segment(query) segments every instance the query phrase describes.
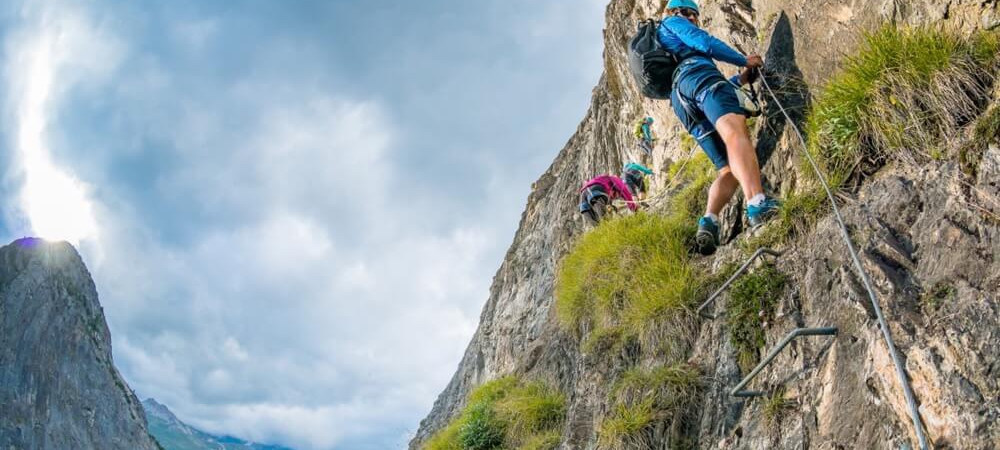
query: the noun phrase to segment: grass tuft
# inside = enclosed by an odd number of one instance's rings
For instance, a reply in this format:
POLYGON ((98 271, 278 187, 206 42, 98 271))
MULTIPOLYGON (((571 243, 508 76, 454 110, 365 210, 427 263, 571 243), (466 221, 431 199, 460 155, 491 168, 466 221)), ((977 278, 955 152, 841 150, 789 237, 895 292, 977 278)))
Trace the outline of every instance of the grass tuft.
POLYGON ((978 174, 978 170, 979 164, 989 144, 998 142, 1000 139, 1000 104, 995 104, 977 120, 973 130, 971 139, 962 146, 959 150, 959 160, 962 170, 968 175, 974 177, 978 174))
POLYGON ((795 401, 785 397, 785 392, 784 388, 778 388, 772 395, 768 397, 763 406, 762 410, 764 419, 767 424, 774 425, 779 424, 786 413, 795 408, 795 401))
POLYGON ((770 264, 766 264, 737 279, 730 288, 728 302, 726 306, 726 324, 730 335, 730 339, 737 353, 737 357, 740 367, 745 371, 752 369, 757 363, 760 350, 766 345, 766 338, 763 327, 763 323, 770 320, 787 277, 770 264))
POLYGON ((620 324, 630 331, 647 315, 683 306, 688 282, 693 276, 686 264, 687 256, 685 240, 689 225, 670 222, 659 216, 640 212, 634 215, 620 217, 603 222, 598 228, 584 236, 574 249, 563 261, 557 283, 557 312, 563 324, 570 328, 579 325, 588 325, 596 329, 616 326, 620 324))
POLYGON ((560 431, 565 420, 565 397, 556 390, 539 381, 523 381, 513 376, 507 376, 484 384, 471 393, 466 407, 451 423, 430 438, 423 446, 422 450, 485 450, 514 448, 525 449, 553 449, 561 439, 560 431))
POLYGON ((490 404, 485 402, 471 404, 465 412, 463 421, 459 428, 458 439, 464 450, 490 450, 499 448, 503 445, 506 423, 500 420, 490 404))
POLYGON ((560 431, 554 430, 547 432, 536 434, 524 442, 517 450, 555 450, 561 442, 561 435, 560 431))
POLYGON ((661 319, 675 317, 690 307, 702 276, 691 264, 689 253, 697 216, 703 201, 703 191, 713 178, 712 167, 705 156, 699 155, 684 170, 689 184, 673 197, 669 215, 657 215, 644 212, 603 221, 597 228, 581 237, 572 250, 562 261, 556 282, 556 311, 562 325, 583 335, 609 329, 620 329, 623 336, 646 336, 661 319))
POLYGON ((957 289, 951 284, 944 282, 940 282, 935 285, 928 291, 923 293, 921 297, 921 303, 922 307, 925 312, 933 312, 938 310, 944 303, 954 301, 957 294, 957 289))
POLYGON ((498 400, 494 407, 499 417, 507 424, 507 443, 519 444, 528 441, 538 434, 551 430, 558 430, 565 418, 565 397, 557 391, 540 382, 531 382, 520 385, 512 390, 506 397, 498 400))
POLYGON ((611 413, 601 422, 598 432, 599 447, 612 449, 653 448, 652 432, 657 425, 664 422, 682 420, 688 409, 694 402, 702 385, 700 374, 698 370, 686 363, 649 369, 633 368, 626 372, 612 390, 611 397, 613 408, 611 413))
POLYGON ((507 395, 507 393, 518 385, 519 381, 515 376, 505 376, 489 382, 485 383, 470 393, 468 404, 485 403, 492 403, 507 395))
POLYGON ((599 447, 613 450, 639 448, 650 448, 649 436, 643 435, 656 419, 652 399, 647 399, 635 405, 617 404, 613 412, 602 422, 598 431, 598 439, 599 447))
POLYGON ((424 450, 464 450, 459 438, 459 434, 462 423, 459 421, 454 421, 444 428, 435 434, 426 442, 422 448, 424 450))
POLYGON ((873 172, 891 158, 915 163, 941 156, 940 141, 955 135, 962 126, 980 113, 996 76, 1000 35, 984 31, 966 37, 936 27, 899 28, 889 25, 866 35, 859 49, 846 59, 841 72, 828 83, 808 118, 806 128, 810 138, 809 151, 820 160, 833 187, 842 187, 850 178, 873 172))
POLYGON ((648 370, 637 368, 632 368, 625 373, 612 390, 611 396, 620 403, 635 404, 646 398, 654 398, 659 409, 670 409, 675 405, 694 395, 700 386, 700 373, 693 367, 684 363, 668 366, 663 366, 648 370))

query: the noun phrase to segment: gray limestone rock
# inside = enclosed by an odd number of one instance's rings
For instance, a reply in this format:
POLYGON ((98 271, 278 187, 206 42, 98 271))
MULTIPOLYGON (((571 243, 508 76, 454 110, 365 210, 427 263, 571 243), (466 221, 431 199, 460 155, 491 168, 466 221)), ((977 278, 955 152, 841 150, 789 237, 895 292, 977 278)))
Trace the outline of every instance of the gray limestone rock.
POLYGON ((157 450, 158 446, 149 435, 142 407, 113 364, 110 336, 93 281, 77 252, 67 243, 52 243, 27 237, 0 248, 0 450, 51 450, 84 449, 157 450))

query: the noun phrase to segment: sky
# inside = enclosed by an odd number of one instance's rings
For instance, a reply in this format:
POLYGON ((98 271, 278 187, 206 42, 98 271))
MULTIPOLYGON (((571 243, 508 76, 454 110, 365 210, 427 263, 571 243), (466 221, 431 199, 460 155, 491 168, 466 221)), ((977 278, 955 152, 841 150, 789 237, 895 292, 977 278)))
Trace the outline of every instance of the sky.
POLYGON ((477 324, 492 277, 511 241, 532 183, 546 168, 582 120, 600 73, 605 0, 237 1, 180 0, 151 2, 49 0, 4 2, 0 8, 0 112, 0 244, 29 234, 76 244, 94 278, 111 332, 115 363, 136 394, 165 403, 183 420, 206 431, 303 449, 390 449, 403 447, 452 375, 477 324))

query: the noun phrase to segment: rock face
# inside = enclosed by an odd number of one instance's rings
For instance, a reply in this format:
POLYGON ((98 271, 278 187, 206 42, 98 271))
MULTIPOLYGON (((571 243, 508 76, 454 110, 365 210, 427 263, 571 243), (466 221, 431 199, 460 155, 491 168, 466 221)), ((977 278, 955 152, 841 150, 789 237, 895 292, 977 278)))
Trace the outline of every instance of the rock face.
MULTIPOLYGON (((937 448, 1000 448, 1000 320, 997 293, 1000 289, 1000 235, 997 181, 1000 156, 995 141, 984 157, 976 183, 970 187, 953 164, 922 168, 888 167, 871 178, 842 209, 853 237, 871 274, 913 386, 928 436, 937 448)), ((653 128, 663 144, 654 150, 653 170, 665 170, 673 159, 684 157, 677 122, 667 102, 644 99, 636 91, 627 68, 626 47, 638 19, 663 16, 666 0, 611 0, 606 12, 604 71, 579 128, 534 186, 513 242, 494 280, 477 330, 453 378, 437 400, 409 446, 414 450, 460 411, 471 388, 509 372, 544 377, 556 383, 568 395, 568 415, 562 449, 597 448, 595 427, 606 407, 613 370, 593 364, 579 350, 579 343, 558 328, 553 309, 553 287, 557 264, 585 228, 576 211, 576 189, 583 180, 600 173, 617 173, 624 161, 638 156, 630 133, 632 121, 647 114, 657 118, 653 128)), ((761 400, 738 400, 727 394, 742 376, 721 323, 703 322, 691 358, 704 368, 711 379, 698 412, 698 448, 896 448, 916 441, 897 377, 867 299, 834 224, 829 217, 792 244, 776 266, 790 277, 779 305, 778 318, 767 330, 768 347, 798 326, 838 326, 836 338, 800 338, 753 383, 759 390, 782 386, 794 406, 777 423, 763 419, 761 400)), ((793 121, 800 122, 812 94, 828 79, 862 32, 882 23, 938 24, 966 31, 998 27, 1000 18, 997 1, 953 0, 816 1, 812 0, 702 0, 702 27, 743 51, 763 54, 781 103, 790 108, 793 121)), ((789 125, 771 102, 765 102, 766 120, 754 129, 768 190, 783 193, 794 186, 800 150, 789 125)), ((740 205, 731 205, 723 216, 725 234, 733 245, 746 234, 738 224, 740 205)), ((739 257, 735 245, 726 246, 714 258, 716 266, 739 257)), ((667 176, 655 179, 662 189, 667 176)), ((724 308, 725 295, 715 307, 724 308)))
MULTIPOLYGON (((1000 226, 984 219, 952 190, 959 187, 957 166, 948 165, 921 173, 894 167, 883 171, 858 193, 858 198, 841 209, 867 271, 871 275, 896 344, 905 362, 927 434, 937 448, 992 449, 1000 442, 1000 384, 997 380, 1000 363, 1000 321, 997 289, 1000 285, 1000 226)), ((791 249, 775 263, 778 269, 791 277, 776 312, 777 319, 766 331, 771 346, 795 327, 838 326, 836 338, 814 337, 797 340, 752 385, 769 391, 781 386, 793 404, 779 422, 764 420, 764 401, 741 401, 727 393, 742 377, 731 352, 727 352, 721 321, 704 323, 692 360, 713 361, 713 378, 722 382, 711 384, 703 401, 700 443, 727 442, 717 448, 877 448, 899 448, 916 440, 899 381, 859 277, 855 273, 833 217, 827 217, 803 241, 814 243, 791 249)), ((718 258, 736 256, 731 248, 718 258)), ((994 152, 989 158, 1000 162, 1000 153, 994 152)))
POLYGON ((285 447, 253 443, 230 437, 218 437, 201 431, 182 422, 165 406, 151 398, 142 401, 150 432, 165 450, 292 450, 285 447))
POLYGON ((140 403, 113 365, 110 336, 91 277, 76 251, 68 243, 51 243, 26 237, 0 249, 0 449, 60 450, 81 449, 155 450, 160 448, 149 435, 140 403))

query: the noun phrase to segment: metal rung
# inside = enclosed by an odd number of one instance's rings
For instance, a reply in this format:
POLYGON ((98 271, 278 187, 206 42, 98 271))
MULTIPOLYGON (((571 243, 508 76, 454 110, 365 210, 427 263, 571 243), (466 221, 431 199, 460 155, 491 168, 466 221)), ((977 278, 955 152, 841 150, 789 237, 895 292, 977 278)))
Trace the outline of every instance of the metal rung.
POLYGON ((704 312, 704 309, 715 300, 743 273, 747 270, 754 260, 764 254, 768 254, 775 257, 780 257, 783 253, 778 251, 767 248, 760 248, 750 256, 744 264, 697 309, 697 313, 701 316, 710 319, 715 319, 717 316, 704 312))
POLYGON ((731 390, 730 395, 738 397, 752 397, 766 395, 765 391, 758 391, 740 390, 745 386, 765 367, 794 339, 800 336, 833 335, 837 334, 839 328, 833 327, 827 327, 823 328, 796 328, 791 332, 776 346, 767 355, 738 385, 731 390))

